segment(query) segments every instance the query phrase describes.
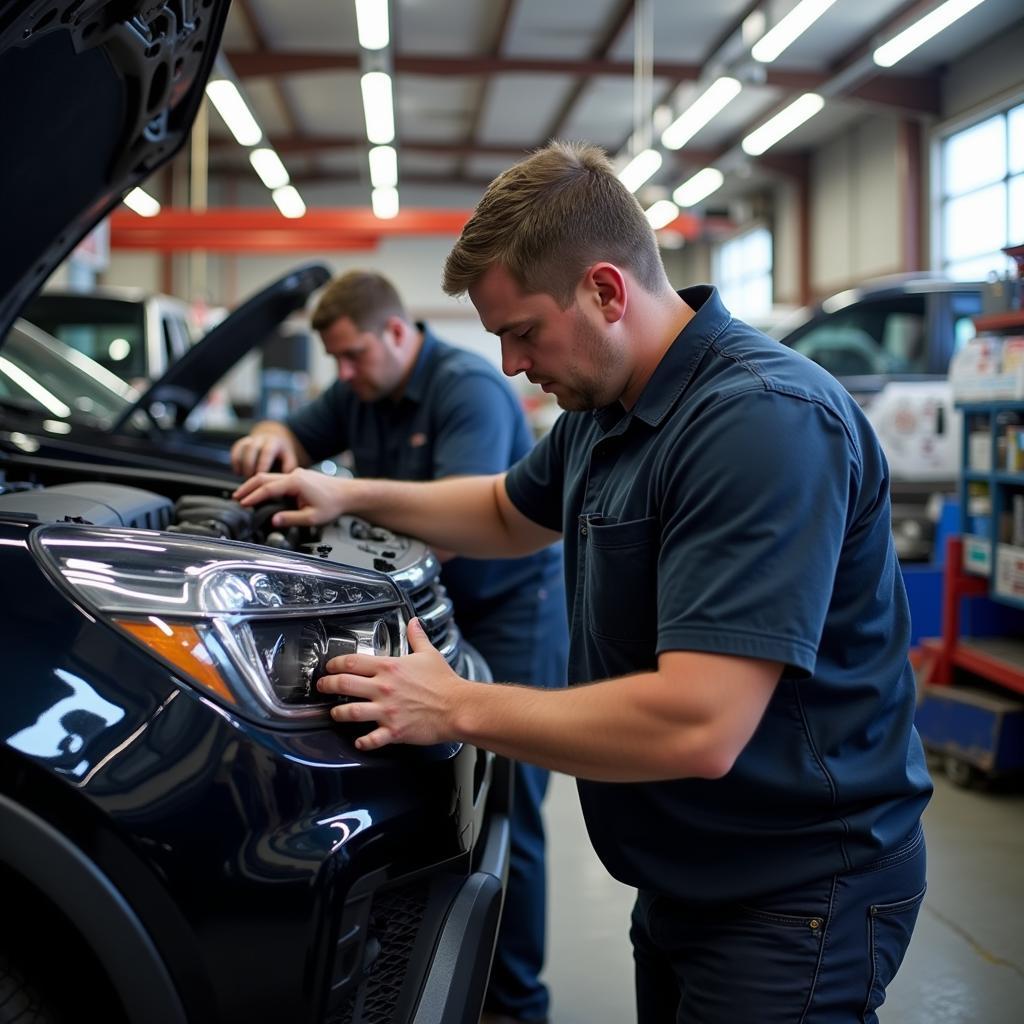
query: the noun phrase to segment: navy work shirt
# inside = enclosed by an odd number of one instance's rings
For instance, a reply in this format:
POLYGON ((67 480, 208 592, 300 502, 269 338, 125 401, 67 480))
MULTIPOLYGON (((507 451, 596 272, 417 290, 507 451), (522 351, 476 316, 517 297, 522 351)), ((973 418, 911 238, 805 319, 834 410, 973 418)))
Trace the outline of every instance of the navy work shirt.
MULTIPOLYGON (((401 398, 363 402, 340 379, 285 421, 314 462, 350 448, 357 476, 423 481, 458 475, 492 474, 502 472, 532 448, 533 440, 518 400, 500 374, 480 356, 442 342, 421 322, 422 346, 401 398)), ((442 578, 455 605, 459 625, 472 641, 473 626, 488 619, 518 591, 535 602, 537 591, 553 585, 561 593, 561 555, 555 547, 530 556, 511 560, 450 559, 442 566, 442 578)))
POLYGON ((727 901, 773 892, 866 865, 912 833, 932 789, 913 722, 916 688, 908 661, 909 611, 891 537, 888 468, 871 427, 850 395, 824 369, 729 315, 714 289, 703 285, 679 293, 697 313, 668 350, 630 412, 617 403, 592 413, 567 413, 507 477, 507 492, 519 511, 540 524, 563 532, 570 625, 569 684, 653 670, 662 651, 688 650, 777 661, 784 665, 781 680, 753 737, 725 777, 630 784, 578 782, 591 841, 611 874, 628 884, 691 902, 727 901))

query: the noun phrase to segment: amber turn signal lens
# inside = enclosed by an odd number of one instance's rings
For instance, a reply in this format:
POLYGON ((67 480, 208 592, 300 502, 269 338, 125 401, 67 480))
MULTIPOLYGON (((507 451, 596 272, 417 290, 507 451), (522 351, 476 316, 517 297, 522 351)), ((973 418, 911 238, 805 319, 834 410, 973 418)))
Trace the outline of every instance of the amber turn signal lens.
POLYGON ((149 648, 157 655, 177 668, 187 677, 233 705, 237 703, 235 696, 224 682, 195 627, 189 624, 131 620, 115 619, 117 625, 149 648))

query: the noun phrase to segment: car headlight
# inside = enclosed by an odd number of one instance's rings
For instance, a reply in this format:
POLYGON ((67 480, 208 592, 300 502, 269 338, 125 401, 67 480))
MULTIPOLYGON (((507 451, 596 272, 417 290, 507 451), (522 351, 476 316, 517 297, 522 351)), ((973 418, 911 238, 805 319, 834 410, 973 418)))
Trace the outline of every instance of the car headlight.
POLYGON ((235 711, 266 720, 286 721, 322 717, 337 698, 321 696, 315 685, 329 659, 349 652, 389 657, 407 653, 406 629, 408 612, 400 589, 385 575, 302 556, 267 551, 250 545, 162 533, 57 525, 35 531, 31 543, 42 565, 85 607, 148 650, 205 693, 235 711))

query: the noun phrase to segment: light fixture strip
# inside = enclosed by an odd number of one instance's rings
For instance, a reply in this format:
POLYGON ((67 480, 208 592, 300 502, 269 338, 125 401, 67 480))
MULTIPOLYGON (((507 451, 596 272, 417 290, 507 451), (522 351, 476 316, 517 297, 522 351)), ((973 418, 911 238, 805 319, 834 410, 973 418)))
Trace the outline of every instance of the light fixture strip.
POLYGON ((157 200, 139 187, 134 187, 122 199, 124 205, 142 217, 151 217, 156 215, 160 212, 161 206, 157 200))
POLYGON ((725 177, 717 168, 707 167, 698 172, 677 188, 673 194, 673 200, 681 207, 689 207, 697 204, 721 187, 725 177))
POLYGON ((881 67, 891 67, 929 40, 979 5, 984 0, 948 0, 873 51, 873 61, 881 67))
POLYGON ((727 76, 722 76, 715 81, 677 118, 666 128, 661 137, 662 144, 667 148, 675 150, 679 149, 707 124, 738 95, 743 86, 737 79, 727 76))
POLYGON ((784 51, 834 4, 836 0, 800 0, 800 2, 752 46, 751 53, 752 57, 759 62, 768 63, 773 61, 784 51))
POLYGON ((399 209, 399 198, 398 189, 391 187, 374 188, 371 196, 374 215, 380 219, 391 219, 397 216, 399 209))
POLYGON ((306 207, 298 191, 291 184, 272 190, 272 197, 280 212, 286 217, 293 219, 302 217, 306 212, 306 207))
POLYGON ((397 155, 395 148, 390 146, 375 146, 368 151, 371 182, 374 189, 397 188, 398 180, 397 155))
POLYGON ((654 230, 660 230, 676 219, 679 214, 679 208, 669 200, 664 199, 656 202, 644 212, 645 218, 654 230))
POLYGON ((385 145, 392 142, 395 134, 394 123, 392 85, 391 77, 384 72, 374 71, 362 75, 361 86, 368 141, 376 145, 385 145))
POLYGON ((265 186, 271 190, 283 187, 289 184, 290 180, 287 170, 275 151, 270 148, 261 148, 250 151, 249 161, 265 186))
POLYGON ((262 140, 262 130, 250 111, 237 87, 229 79, 218 79, 207 84, 206 91, 207 95, 239 144, 246 147, 256 146, 262 140))
POLYGON ((749 155, 756 156, 760 155, 820 111, 824 106, 824 99, 816 93, 805 93, 743 139, 741 145, 743 150, 749 155))
POLYGON ((645 149, 639 153, 619 172, 618 177, 624 186, 631 192, 635 192, 656 173, 662 163, 662 156, 658 151, 651 149, 645 149))
POLYGON ((368 50, 380 50, 388 46, 390 42, 388 8, 388 0, 355 0, 358 39, 360 46, 368 50))

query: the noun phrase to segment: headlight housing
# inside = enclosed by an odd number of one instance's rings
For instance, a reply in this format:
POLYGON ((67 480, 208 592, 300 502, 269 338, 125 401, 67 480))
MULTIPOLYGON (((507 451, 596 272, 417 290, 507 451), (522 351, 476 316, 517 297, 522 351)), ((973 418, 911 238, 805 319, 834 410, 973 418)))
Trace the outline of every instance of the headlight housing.
POLYGON ((267 551, 250 545, 162 533, 56 525, 35 531, 31 543, 42 565, 80 603, 173 668, 175 672, 235 712, 267 721, 299 721, 323 717, 337 698, 320 695, 314 686, 329 659, 349 652, 391 657, 407 653, 406 629, 409 613, 400 588, 386 575, 301 556, 267 551))

